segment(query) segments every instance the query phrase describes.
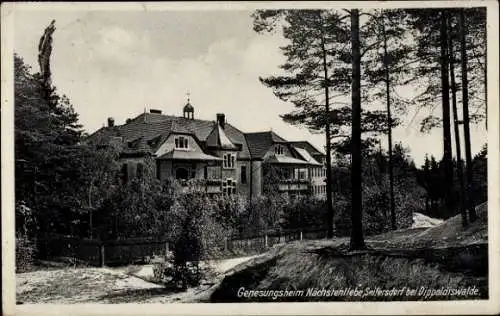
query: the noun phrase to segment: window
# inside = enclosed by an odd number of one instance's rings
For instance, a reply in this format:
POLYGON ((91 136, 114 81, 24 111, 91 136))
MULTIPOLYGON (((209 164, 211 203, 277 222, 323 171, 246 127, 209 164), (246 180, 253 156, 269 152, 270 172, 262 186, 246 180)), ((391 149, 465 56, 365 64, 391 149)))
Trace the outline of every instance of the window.
POLYGON ((280 155, 284 155, 284 147, 279 145, 275 147, 275 154, 280 155))
POLYGON ((121 172, 122 182, 124 183, 128 182, 128 165, 129 164, 125 163, 122 165, 121 172))
POLYGON ((206 168, 207 172, 207 179, 220 179, 221 177, 220 167, 209 166, 206 168))
POLYGON ((144 164, 142 163, 138 163, 137 166, 136 174, 138 178, 142 179, 144 174, 144 164))
POLYGON ((224 195, 228 195, 236 194, 236 182, 232 179, 225 179, 227 180, 223 181, 223 186, 222 190, 224 195))
POLYGON ((187 149, 188 147, 188 139, 186 137, 180 136, 175 138, 175 148, 180 149, 187 149))
POLYGON ((157 179, 161 180, 161 160, 156 160, 156 175, 157 179))
POLYGON ((224 154, 223 159, 223 168, 230 169, 235 168, 235 154, 231 153, 226 153, 228 154, 224 154))
POLYGON ((246 166, 241 166, 241 170, 240 181, 242 184, 246 184, 247 182, 247 173, 246 166))
POLYGON ((188 178, 189 173, 187 169, 183 168, 177 168, 175 172, 176 178, 178 180, 187 180, 188 178))
POLYGON ((284 168, 280 170, 281 172, 282 179, 286 180, 293 179, 294 174, 293 170, 292 170, 288 168, 284 168))
POLYGON ((298 173, 298 179, 300 180, 304 180, 306 178, 305 174, 305 170, 299 170, 298 173))

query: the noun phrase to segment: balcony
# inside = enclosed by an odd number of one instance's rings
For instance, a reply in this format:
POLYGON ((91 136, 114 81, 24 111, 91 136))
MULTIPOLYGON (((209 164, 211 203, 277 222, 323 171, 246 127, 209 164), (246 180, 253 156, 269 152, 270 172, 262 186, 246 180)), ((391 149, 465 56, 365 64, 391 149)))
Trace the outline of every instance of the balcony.
POLYGON ((310 181, 306 179, 287 179, 285 180, 281 180, 279 184, 278 185, 279 191, 304 191, 309 189, 310 181))

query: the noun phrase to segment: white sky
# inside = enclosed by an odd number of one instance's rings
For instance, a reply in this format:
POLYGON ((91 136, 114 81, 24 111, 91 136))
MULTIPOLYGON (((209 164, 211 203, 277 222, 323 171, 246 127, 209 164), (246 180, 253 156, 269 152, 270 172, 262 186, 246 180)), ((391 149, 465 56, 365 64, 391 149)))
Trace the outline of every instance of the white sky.
MULTIPOLYGON (((186 100, 186 91, 190 92, 196 118, 214 120, 217 112, 225 113, 228 122, 245 132, 272 130, 288 140, 307 140, 320 148, 324 148, 324 135, 312 135, 304 128, 294 127, 283 122, 278 116, 292 110, 292 105, 281 101, 273 95, 272 90, 265 87, 258 81, 258 77, 276 74, 284 59, 278 47, 284 43, 280 36, 260 35, 252 31, 251 11, 67 11, 19 11, 15 12, 14 50, 38 72, 37 49, 39 38, 52 19, 56 19, 52 59, 53 82, 60 92, 67 95, 74 106, 86 131, 93 132, 104 124, 108 117, 114 117, 116 124, 123 124, 127 118, 135 117, 146 109, 160 109, 166 114, 180 115, 186 100)), ((419 133, 419 115, 411 125, 405 124, 394 131, 394 142, 401 142, 410 147, 412 156, 417 164, 421 164, 426 153, 434 154, 439 160, 442 154, 442 132, 439 128, 426 136, 419 133)), ((482 122, 478 127, 472 127, 472 149, 475 154, 486 141, 486 133, 482 122)), ((409 122, 415 112, 410 111, 404 121, 409 122)), ((435 114, 441 114, 438 108, 435 114)))

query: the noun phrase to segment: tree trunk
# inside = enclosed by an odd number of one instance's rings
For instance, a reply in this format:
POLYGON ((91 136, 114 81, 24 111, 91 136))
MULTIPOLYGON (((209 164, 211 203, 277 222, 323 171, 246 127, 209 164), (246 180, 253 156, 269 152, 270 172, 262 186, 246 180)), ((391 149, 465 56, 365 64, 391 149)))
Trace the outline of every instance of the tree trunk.
POLYGON ((352 52, 352 130, 351 153, 352 168, 351 177, 352 190, 351 201, 351 216, 352 226, 350 244, 350 250, 364 249, 365 245, 363 236, 362 219, 362 193, 361 154, 361 110, 360 77, 360 64, 361 60, 359 32, 359 10, 353 9, 351 12, 351 30, 352 52))
POLYGON ((487 68, 487 63, 488 65, 487 58, 487 45, 486 44, 485 53, 484 69, 485 83, 484 81, 485 87, 485 126, 486 132, 488 129, 488 93, 487 68))
POLYGON ((334 223, 334 215, 332 193, 332 184, 331 173, 332 169, 331 164, 331 149, 330 128, 331 120, 330 115, 329 92, 329 80, 327 62, 326 56, 327 54, 325 45, 323 37, 322 40, 322 54, 325 85, 325 110, 326 124, 325 128, 326 146, 326 187, 327 209, 327 223, 328 227, 327 236, 329 239, 334 237, 333 227, 334 223))
POLYGON ((472 160, 469 123, 468 94, 467 62, 466 41, 466 30, 464 13, 464 9, 460 9, 459 25, 461 48, 461 61, 462 83, 462 93, 463 115, 464 137, 465 148, 466 164, 467 192, 467 205, 470 222, 474 222, 477 218, 477 216, 474 207, 474 203, 472 193, 473 176, 472 165, 472 160))
POLYGON ((448 54, 448 36, 447 27, 448 13, 446 9, 441 11, 440 39, 441 45, 441 70, 442 92, 443 140, 443 167, 445 183, 445 198, 446 214, 454 213, 454 209, 455 205, 452 192, 453 176, 453 171, 451 147, 450 109, 449 94, 450 89, 449 85, 448 54))
POLYGON ((387 108, 387 115, 388 127, 387 131, 388 135, 388 156, 389 160, 388 165, 389 171, 390 199, 390 203, 391 225, 392 231, 397 229, 395 209, 394 186, 393 160, 392 139, 392 126, 391 109, 390 86, 389 59, 387 52, 387 36, 385 28, 385 20, 382 23, 382 28, 384 44, 383 45, 384 51, 384 55, 383 59, 385 72, 386 94, 387 108))
MULTIPOLYGON (((457 101, 456 94, 457 90, 454 69, 455 57, 453 49, 453 40, 451 34, 450 34, 448 42, 449 50, 449 61, 451 85, 452 97, 452 106, 454 126, 455 141, 457 162, 457 176, 459 180, 460 190, 460 194, 457 200, 459 202, 460 210, 462 218, 462 224, 464 227, 468 225, 465 203, 465 191, 463 175, 463 170, 461 154, 460 134, 459 127, 459 122, 457 108, 457 101)), ((448 25, 450 32, 452 31, 451 22, 449 22, 448 25)))

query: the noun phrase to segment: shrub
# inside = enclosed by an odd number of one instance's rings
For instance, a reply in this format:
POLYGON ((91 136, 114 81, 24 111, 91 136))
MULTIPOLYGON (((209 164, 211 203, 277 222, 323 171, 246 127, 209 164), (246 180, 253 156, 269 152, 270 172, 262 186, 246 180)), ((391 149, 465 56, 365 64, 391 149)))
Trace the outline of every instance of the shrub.
POLYGON ((315 199, 308 196, 304 196, 293 200, 290 200, 284 204, 283 211, 283 228, 288 229, 294 229, 315 227, 323 227, 327 216, 326 201, 315 199))
POLYGON ((186 288, 189 285, 197 285, 202 280, 204 272, 200 269, 200 261, 212 259, 220 256, 223 245, 222 243, 228 231, 216 219, 216 214, 220 211, 217 203, 213 201, 207 196, 198 192, 189 192, 178 195, 171 209, 172 221, 172 225, 170 233, 170 238, 173 244, 173 250, 174 282, 179 283, 182 288, 186 288))

